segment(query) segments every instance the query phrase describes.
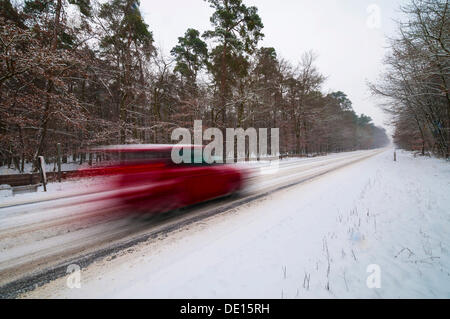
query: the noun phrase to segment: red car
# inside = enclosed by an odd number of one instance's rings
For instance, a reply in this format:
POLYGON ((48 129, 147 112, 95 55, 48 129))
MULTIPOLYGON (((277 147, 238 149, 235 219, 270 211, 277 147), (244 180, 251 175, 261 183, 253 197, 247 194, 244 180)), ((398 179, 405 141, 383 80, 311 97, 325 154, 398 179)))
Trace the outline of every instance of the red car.
POLYGON ((80 170, 80 176, 110 176, 108 188, 119 190, 113 197, 126 206, 134 210, 153 213, 164 212, 235 193, 243 188, 246 173, 233 165, 219 164, 207 164, 202 157, 201 163, 175 164, 170 157, 173 148, 190 148, 193 162, 194 149, 203 147, 193 146, 169 145, 124 145, 99 148, 91 151, 103 154, 107 159, 107 163, 95 168, 80 170))

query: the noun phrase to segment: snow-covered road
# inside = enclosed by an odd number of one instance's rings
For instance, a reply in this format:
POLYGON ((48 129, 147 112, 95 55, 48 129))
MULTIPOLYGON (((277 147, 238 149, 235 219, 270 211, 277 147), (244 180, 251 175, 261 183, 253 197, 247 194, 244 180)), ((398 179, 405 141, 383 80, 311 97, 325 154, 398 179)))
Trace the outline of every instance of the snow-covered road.
POLYGON ((243 197, 236 199, 218 200, 154 220, 146 220, 138 219, 109 201, 91 201, 104 196, 102 192, 90 194, 85 192, 99 185, 95 180, 50 185, 51 192, 22 195, 2 200, 0 211, 0 279, 0 295, 13 296, 22 291, 64 275, 68 264, 75 262, 86 265, 99 258, 127 248, 156 235, 167 232, 208 216, 224 212, 261 196, 280 187, 301 182, 307 179, 327 172, 336 168, 371 156, 380 151, 364 151, 329 155, 325 157, 283 160, 278 170, 266 163, 247 163, 241 164, 253 169, 255 173, 247 192, 243 197), (84 187, 84 183, 89 183, 89 188, 84 187))
MULTIPOLYGON (((85 264, 85 260, 78 257, 95 253, 118 242, 130 242, 126 249, 110 250, 89 263, 81 272, 81 288, 68 289, 65 273, 54 276, 59 278, 29 293, 24 297, 214 297, 270 297, 274 298, 323 297, 450 297, 448 244, 450 173, 448 164, 437 160, 413 158, 406 154, 399 154, 399 163, 392 162, 392 150, 372 157, 375 152, 355 152, 320 158, 285 161, 274 174, 262 174, 251 187, 251 200, 235 204, 229 201, 215 202, 198 207, 179 216, 153 224, 110 215, 105 212, 76 221, 72 218, 76 212, 46 211, 36 214, 15 208, 0 210, 0 277, 3 283, 13 282, 21 277, 47 269, 53 265, 85 264), (381 289, 369 289, 366 284, 368 265, 378 265, 381 272, 381 289), (319 178, 273 193, 269 192, 323 174, 319 178), (133 239, 150 233, 156 234, 133 243, 133 239), (334 170, 350 163, 354 164, 343 169, 334 170), (213 208, 224 214, 210 213, 213 208)), ((80 204, 78 213, 86 210, 80 204)), ((26 280, 18 285, 26 286, 26 280)))

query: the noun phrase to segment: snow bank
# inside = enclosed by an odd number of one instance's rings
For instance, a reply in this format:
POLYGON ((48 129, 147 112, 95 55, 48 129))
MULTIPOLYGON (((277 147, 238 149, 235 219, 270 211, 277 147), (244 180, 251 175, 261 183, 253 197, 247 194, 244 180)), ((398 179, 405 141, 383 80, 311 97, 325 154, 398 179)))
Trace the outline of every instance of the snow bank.
POLYGON ((0 185, 0 198, 5 197, 7 197, 12 196, 12 189, 10 185, 0 185))
POLYGON ((20 193, 13 195, 12 189, 6 184, 3 191, 0 184, 0 207, 5 206, 9 206, 31 202, 42 201, 52 199, 56 199, 68 196, 72 196, 78 194, 83 194, 93 187, 97 186, 101 186, 105 184, 105 179, 93 178, 71 179, 60 183, 56 182, 51 182, 46 185, 47 190, 45 193, 43 186, 37 187, 37 192, 30 192, 20 193))

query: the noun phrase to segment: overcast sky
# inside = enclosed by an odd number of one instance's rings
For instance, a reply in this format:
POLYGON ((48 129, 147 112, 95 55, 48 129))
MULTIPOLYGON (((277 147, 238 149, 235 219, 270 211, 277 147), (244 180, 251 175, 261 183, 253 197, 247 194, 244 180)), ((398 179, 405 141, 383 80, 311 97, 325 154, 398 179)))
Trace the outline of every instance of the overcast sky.
MULTIPOLYGON (((340 90, 346 93, 352 101, 356 112, 371 116, 377 125, 384 126, 385 116, 377 106, 377 102, 368 91, 366 82, 376 80, 382 70, 382 60, 387 49, 385 35, 392 36, 396 31, 394 20, 399 18, 399 5, 405 1, 398 0, 255 0, 244 0, 244 4, 257 6, 264 25, 265 38, 259 46, 273 46, 277 51, 278 55, 296 64, 304 51, 313 50, 318 56, 317 65, 321 73, 328 77, 323 89, 324 93, 340 90)), ((183 35, 187 28, 195 28, 202 32, 210 28, 209 18, 213 11, 204 0, 141 0, 141 10, 144 17, 154 35, 156 45, 162 48, 167 55, 176 44, 178 37, 183 35)))

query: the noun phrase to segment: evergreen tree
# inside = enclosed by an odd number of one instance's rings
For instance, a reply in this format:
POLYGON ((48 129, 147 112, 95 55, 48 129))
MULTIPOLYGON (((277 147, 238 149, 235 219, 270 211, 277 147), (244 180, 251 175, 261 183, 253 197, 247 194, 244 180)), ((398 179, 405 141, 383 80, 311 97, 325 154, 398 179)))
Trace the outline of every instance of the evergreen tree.
POLYGON ((139 1, 133 0, 112 0, 101 5, 99 16, 103 23, 104 33, 100 41, 101 56, 109 61, 113 67, 117 68, 117 73, 115 87, 119 95, 114 97, 118 109, 119 139, 119 143, 125 143, 130 130, 133 131, 134 138, 138 138, 136 127, 137 123, 137 119, 130 119, 129 115, 130 111, 135 112, 141 107, 137 105, 139 95, 138 91, 144 87, 139 88, 138 84, 143 82, 144 72, 144 63, 149 60, 154 52, 153 39, 152 33, 148 30, 148 26, 143 20, 139 8, 139 1))
MULTIPOLYGON (((204 33, 204 38, 213 40, 217 45, 210 54, 211 59, 210 70, 219 89, 219 112, 222 118, 221 126, 226 128, 227 122, 227 101, 230 97, 232 84, 239 78, 247 75, 249 63, 246 55, 254 53, 258 43, 264 36, 262 32, 263 24, 259 15, 256 7, 248 7, 243 4, 242 0, 207 0, 211 6, 215 11, 211 17, 210 21, 214 29, 204 33)), ((213 115, 214 122, 216 122, 217 115, 213 115)))

